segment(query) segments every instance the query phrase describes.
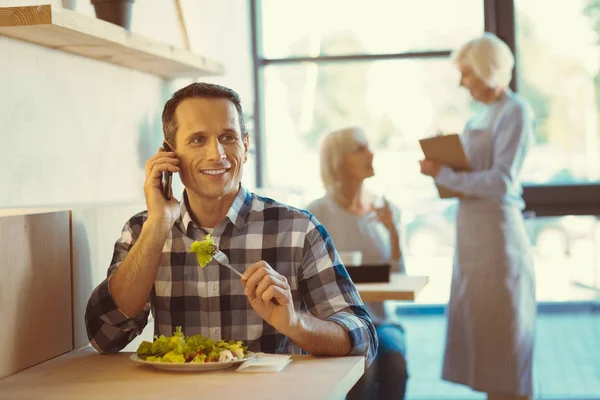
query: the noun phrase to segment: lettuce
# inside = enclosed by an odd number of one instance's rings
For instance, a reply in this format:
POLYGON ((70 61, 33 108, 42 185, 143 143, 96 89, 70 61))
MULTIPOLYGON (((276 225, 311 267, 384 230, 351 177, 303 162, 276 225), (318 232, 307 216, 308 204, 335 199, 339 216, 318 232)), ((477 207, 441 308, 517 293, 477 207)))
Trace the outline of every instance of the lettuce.
POLYGON ((244 346, 242 341, 236 341, 232 340, 228 341, 221 340, 217 342, 201 335, 196 335, 189 337, 185 337, 180 326, 177 326, 173 336, 169 337, 163 335, 156 337, 153 343, 145 341, 140 344, 136 353, 138 357, 147 361, 177 363, 196 362, 194 363, 215 362, 232 359, 234 360, 244 358, 247 354, 247 346, 244 346))
POLYGON ((153 343, 147 341, 143 341, 139 346, 137 350, 137 354, 139 358, 144 359, 145 359, 153 354, 152 349, 152 347, 153 343))
POLYGON ((174 350, 169 352, 162 357, 161 362, 181 363, 185 363, 185 359, 183 355, 184 354, 178 353, 174 350))
POLYGON ((199 265, 204 268, 212 259, 217 250, 217 247, 211 235, 207 234, 202 241, 198 242, 198 241, 193 242, 190 247, 190 253, 195 253, 197 257, 199 265))

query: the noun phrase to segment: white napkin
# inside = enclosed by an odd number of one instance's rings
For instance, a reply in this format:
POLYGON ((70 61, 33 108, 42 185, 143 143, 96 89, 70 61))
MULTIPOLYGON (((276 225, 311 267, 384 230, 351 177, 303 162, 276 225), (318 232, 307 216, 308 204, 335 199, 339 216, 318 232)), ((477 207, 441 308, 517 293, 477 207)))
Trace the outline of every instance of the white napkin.
POLYGON ((261 353, 257 353, 255 357, 241 364, 237 369, 238 372, 280 372, 292 361, 290 355, 271 354, 261 353))

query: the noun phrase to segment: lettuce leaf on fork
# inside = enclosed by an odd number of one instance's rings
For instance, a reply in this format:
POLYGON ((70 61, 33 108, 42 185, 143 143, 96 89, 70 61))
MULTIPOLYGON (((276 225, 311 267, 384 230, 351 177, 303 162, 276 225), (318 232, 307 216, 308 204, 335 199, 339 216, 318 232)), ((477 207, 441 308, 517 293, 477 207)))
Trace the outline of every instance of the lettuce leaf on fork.
POLYGON ((202 241, 196 241, 191 244, 189 253, 195 253, 197 257, 199 265, 204 268, 212 259, 217 250, 217 247, 213 238, 211 234, 207 234, 202 241))

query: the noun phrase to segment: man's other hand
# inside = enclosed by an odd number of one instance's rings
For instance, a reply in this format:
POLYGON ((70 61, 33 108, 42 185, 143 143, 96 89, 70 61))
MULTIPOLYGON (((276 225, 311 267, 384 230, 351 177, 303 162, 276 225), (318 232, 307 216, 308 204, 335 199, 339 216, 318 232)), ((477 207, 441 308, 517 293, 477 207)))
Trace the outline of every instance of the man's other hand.
POLYGON ((241 281, 245 289, 245 294, 254 310, 268 323, 284 335, 299 323, 299 318, 295 311, 291 292, 286 277, 280 274, 264 261, 259 261, 248 268, 242 276, 241 281))

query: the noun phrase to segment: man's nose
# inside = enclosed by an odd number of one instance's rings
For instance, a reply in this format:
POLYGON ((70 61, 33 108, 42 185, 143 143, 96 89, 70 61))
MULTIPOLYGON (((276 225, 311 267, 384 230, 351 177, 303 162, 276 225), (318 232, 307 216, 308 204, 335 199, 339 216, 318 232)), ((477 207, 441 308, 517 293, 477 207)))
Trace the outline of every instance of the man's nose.
POLYGON ((217 138, 215 138, 210 140, 207 150, 208 154, 207 155, 207 159, 210 161, 219 161, 225 158, 225 154, 224 147, 219 141, 217 138))

